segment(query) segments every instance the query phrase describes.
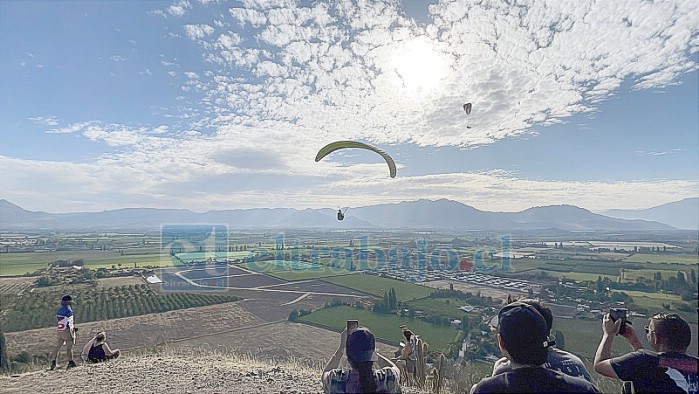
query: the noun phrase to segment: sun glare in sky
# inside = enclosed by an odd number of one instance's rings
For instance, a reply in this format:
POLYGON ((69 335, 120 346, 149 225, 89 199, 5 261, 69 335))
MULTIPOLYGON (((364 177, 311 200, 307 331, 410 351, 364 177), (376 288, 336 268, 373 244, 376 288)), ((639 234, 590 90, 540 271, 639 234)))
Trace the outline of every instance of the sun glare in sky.
POLYGON ((420 37, 413 40, 406 42, 399 46, 393 55, 389 65, 390 69, 395 71, 399 78, 395 79, 399 86, 410 94, 415 95, 427 94, 437 88, 448 69, 448 62, 445 56, 436 51, 430 40, 424 37, 420 37))

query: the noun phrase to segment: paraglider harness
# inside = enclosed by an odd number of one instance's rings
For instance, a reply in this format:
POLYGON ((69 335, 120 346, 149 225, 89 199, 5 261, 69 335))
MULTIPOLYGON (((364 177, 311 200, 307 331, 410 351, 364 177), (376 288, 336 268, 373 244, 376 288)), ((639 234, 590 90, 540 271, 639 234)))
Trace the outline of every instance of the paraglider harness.
POLYGON ((344 218, 345 217, 344 214, 346 212, 347 208, 346 207, 344 212, 339 208, 337 213, 337 217, 338 221, 342 221, 344 218))

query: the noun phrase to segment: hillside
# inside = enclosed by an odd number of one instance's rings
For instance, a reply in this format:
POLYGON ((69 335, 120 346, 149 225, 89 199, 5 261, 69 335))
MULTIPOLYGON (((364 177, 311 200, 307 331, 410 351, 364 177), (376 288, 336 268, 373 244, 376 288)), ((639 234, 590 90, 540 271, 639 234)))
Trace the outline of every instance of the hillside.
MULTIPOLYGON (((213 353, 209 350, 200 350, 188 348, 165 348, 150 354, 127 354, 122 358, 106 363, 94 365, 83 365, 71 370, 43 370, 16 375, 0 377, 0 385, 5 393, 57 393, 61 392, 82 393, 141 393, 164 392, 191 393, 322 393, 320 378, 323 366, 290 361, 284 362, 265 362, 236 354, 213 353), (59 380, 66 384, 57 386, 59 380)), ((410 394, 425 394, 429 392, 407 387, 402 392, 410 394)))

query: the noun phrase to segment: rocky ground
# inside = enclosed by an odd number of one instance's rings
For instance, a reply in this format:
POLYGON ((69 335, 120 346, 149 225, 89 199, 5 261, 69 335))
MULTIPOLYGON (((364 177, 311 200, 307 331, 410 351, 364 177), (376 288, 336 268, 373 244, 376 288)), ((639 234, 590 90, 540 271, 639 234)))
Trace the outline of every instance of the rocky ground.
MULTIPOLYGON (((0 376, 0 385, 3 393, 207 393, 322 393, 320 378, 322 367, 291 361, 274 363, 257 360, 253 357, 209 352, 189 348, 159 350, 154 354, 128 355, 106 363, 84 365, 68 370, 62 368, 52 371, 45 369, 16 375, 0 376)), ((407 387, 403 393, 414 394, 425 394, 429 392, 407 387)))

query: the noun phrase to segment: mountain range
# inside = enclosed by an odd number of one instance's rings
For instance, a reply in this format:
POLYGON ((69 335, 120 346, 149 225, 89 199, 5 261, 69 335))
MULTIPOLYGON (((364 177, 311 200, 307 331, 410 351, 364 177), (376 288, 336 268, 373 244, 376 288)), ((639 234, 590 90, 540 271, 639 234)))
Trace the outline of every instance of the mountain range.
POLYGON ((695 230, 699 228, 699 197, 695 198, 688 198, 678 201, 669 203, 646 209, 636 210, 625 210, 619 209, 603 211, 602 214, 611 217, 626 219, 636 219, 656 221, 664 223, 680 229, 695 230))
POLYGON ((566 231, 651 231, 674 230, 679 227, 655 219, 654 213, 659 217, 686 218, 694 211, 694 221, 682 222, 682 228, 697 229, 699 224, 696 214, 698 199, 688 203, 681 201, 675 205, 667 204, 655 210, 613 212, 617 215, 625 214, 630 218, 613 218, 571 205, 558 205, 535 207, 518 212, 496 212, 482 211, 459 202, 443 199, 434 201, 424 200, 350 208, 343 221, 336 220, 336 211, 329 209, 309 209, 299 210, 290 208, 221 210, 198 213, 183 209, 129 208, 98 212, 54 213, 28 211, 4 199, 0 199, 0 230, 50 230, 127 229, 158 230, 162 224, 199 224, 204 223, 225 224, 232 228, 306 228, 329 229, 447 229, 470 230, 503 230, 507 231, 556 229, 566 231), (642 214, 644 218, 632 218, 642 214))

